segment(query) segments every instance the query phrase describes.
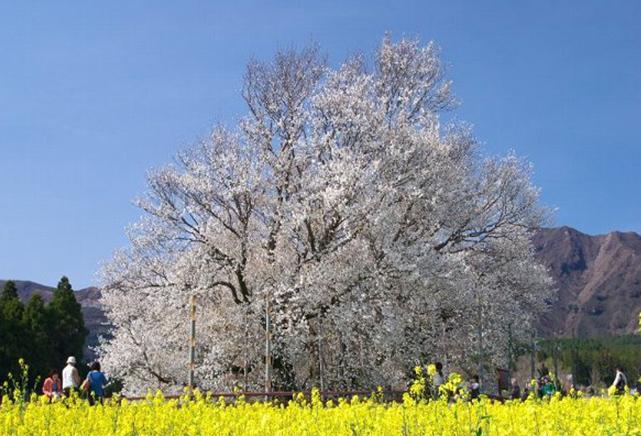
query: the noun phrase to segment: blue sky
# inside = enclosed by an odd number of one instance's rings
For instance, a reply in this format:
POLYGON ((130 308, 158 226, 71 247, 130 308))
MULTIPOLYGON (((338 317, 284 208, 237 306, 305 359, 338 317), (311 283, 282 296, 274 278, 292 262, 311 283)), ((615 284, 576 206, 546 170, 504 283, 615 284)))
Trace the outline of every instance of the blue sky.
POLYGON ((100 261, 109 258, 112 250, 127 243, 123 228, 141 214, 130 203, 144 189, 145 171, 169 161, 174 151, 199 139, 217 122, 233 123, 244 111, 240 94, 243 69, 250 56, 268 60, 279 48, 300 47, 313 40, 319 43, 334 66, 357 49, 371 55, 387 30, 395 40, 407 35, 437 42, 449 64, 455 91, 462 103, 455 116, 472 123, 488 154, 503 154, 512 149, 534 163, 536 184, 542 188, 544 203, 557 208, 556 225, 569 225, 592 235, 617 230, 641 232, 641 48, 641 1, 390 1, 229 1, 109 1, 0 1, 0 278, 29 279, 53 286, 63 274, 69 276, 76 289, 91 285, 100 261))

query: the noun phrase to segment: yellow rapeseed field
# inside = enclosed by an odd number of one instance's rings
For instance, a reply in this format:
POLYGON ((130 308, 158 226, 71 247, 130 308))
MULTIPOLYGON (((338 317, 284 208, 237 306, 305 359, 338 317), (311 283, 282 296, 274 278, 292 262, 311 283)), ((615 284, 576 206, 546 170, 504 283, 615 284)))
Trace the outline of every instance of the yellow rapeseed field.
POLYGON ((301 396, 285 406, 268 403, 248 403, 241 400, 232 405, 196 394, 195 398, 166 399, 159 393, 142 401, 111 401, 92 407, 85 401, 78 399, 48 404, 46 398, 24 403, 12 403, 5 397, 0 412, 0 435, 76 435, 81 436, 128 435, 262 435, 515 435, 641 435, 641 400, 635 396, 576 398, 558 396, 541 400, 531 398, 526 401, 493 402, 487 399, 471 402, 463 400, 452 402, 443 399, 429 402, 415 401, 408 394, 402 403, 384 403, 375 398, 342 400, 323 404, 317 394, 308 402, 301 396))

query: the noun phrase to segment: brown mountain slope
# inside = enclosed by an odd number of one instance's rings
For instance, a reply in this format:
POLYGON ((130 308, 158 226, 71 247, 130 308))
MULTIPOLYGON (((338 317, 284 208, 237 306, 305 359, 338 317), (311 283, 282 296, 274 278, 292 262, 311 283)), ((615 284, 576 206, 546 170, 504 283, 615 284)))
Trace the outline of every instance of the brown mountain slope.
MULTIPOLYGON (((108 336, 109 325, 100 304, 100 290, 95 287, 89 287, 75 292, 76 299, 81 305, 86 327, 90 331, 87 340, 88 348, 85 354, 89 358, 93 358, 94 354, 90 349, 98 345, 98 336, 108 336)), ((53 297, 54 288, 42 285, 29 281, 23 281, 15 280, 16 285, 20 299, 26 303, 31 296, 35 293, 39 294, 44 299, 45 303, 49 303, 53 297)), ((4 288, 6 280, 0 280, 0 290, 4 288)))
POLYGON ((641 308, 641 236, 632 232, 625 233, 613 232, 606 235, 590 236, 568 227, 543 229, 534 236, 533 240, 537 255, 541 262, 548 267, 559 288, 559 296, 552 309, 541 321, 540 330, 545 335, 557 334, 564 336, 591 337, 623 334, 637 331, 639 323, 638 315, 641 308))

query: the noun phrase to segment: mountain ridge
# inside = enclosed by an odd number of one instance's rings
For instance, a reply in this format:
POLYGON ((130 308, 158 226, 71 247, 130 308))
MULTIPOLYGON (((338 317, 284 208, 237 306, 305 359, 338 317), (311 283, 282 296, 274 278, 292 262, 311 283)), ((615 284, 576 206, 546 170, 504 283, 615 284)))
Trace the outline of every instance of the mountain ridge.
MULTIPOLYGON (((534 234, 532 239, 537 259, 548 269, 558 289, 558 299, 552 303, 550 311, 542 316, 538 324, 539 333, 544 336, 577 337, 599 337, 634 333, 638 331, 639 321, 638 315, 641 310, 641 236, 634 232, 615 231, 605 234, 592 236, 567 226, 541 229, 534 234)), ((98 346, 100 336, 108 337, 110 326, 100 304, 100 288, 89 287, 76 291, 75 295, 81 305, 86 325, 89 331, 87 358, 96 356, 90 348, 98 346)), ((20 298, 25 302, 35 293, 39 293, 46 303, 52 299, 54 288, 27 280, 15 280, 20 298)), ((7 281, 0 280, 0 290, 7 281)))
POLYGON ((634 232, 625 232, 615 231, 601 235, 591 236, 570 227, 563 227, 539 230, 533 237, 533 244, 538 258, 548 269, 558 288, 558 300, 552 304, 551 311, 543 316, 539 325, 540 332, 547 336, 583 337, 609 336, 634 333, 638 330, 639 320, 638 315, 641 308, 641 236, 634 232))

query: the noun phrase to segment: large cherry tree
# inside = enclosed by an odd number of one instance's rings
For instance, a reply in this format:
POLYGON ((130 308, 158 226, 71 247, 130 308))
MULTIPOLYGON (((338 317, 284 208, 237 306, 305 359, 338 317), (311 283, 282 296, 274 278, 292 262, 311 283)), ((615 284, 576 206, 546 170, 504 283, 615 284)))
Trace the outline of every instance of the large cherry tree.
POLYGON ((114 327, 113 338, 103 343, 100 350, 106 369, 123 380, 128 391, 142 391, 150 387, 178 389, 187 381, 188 299, 193 294, 198 300, 197 383, 205 389, 229 389, 236 384, 254 390, 264 384, 266 311, 270 311, 274 385, 286 389, 302 389, 321 384, 327 388, 368 387, 402 383, 414 365, 436 359, 463 370, 473 368, 481 351, 486 365, 504 358, 507 331, 516 340, 526 337, 533 321, 555 295, 546 272, 534 259, 529 234, 547 220, 549 212, 538 205, 539 192, 530 181, 530 165, 512 154, 501 157, 483 157, 470 127, 460 122, 441 122, 441 114, 457 106, 439 52, 432 42, 423 47, 415 39, 392 43, 386 36, 373 61, 355 55, 336 69, 329 68, 316 47, 278 53, 271 62, 251 61, 247 67, 243 92, 248 114, 233 128, 217 126, 209 137, 177 154, 173 163, 150 172, 147 191, 136 201, 145 216, 129 228, 130 246, 115 253, 102 269, 105 308, 114 327))

